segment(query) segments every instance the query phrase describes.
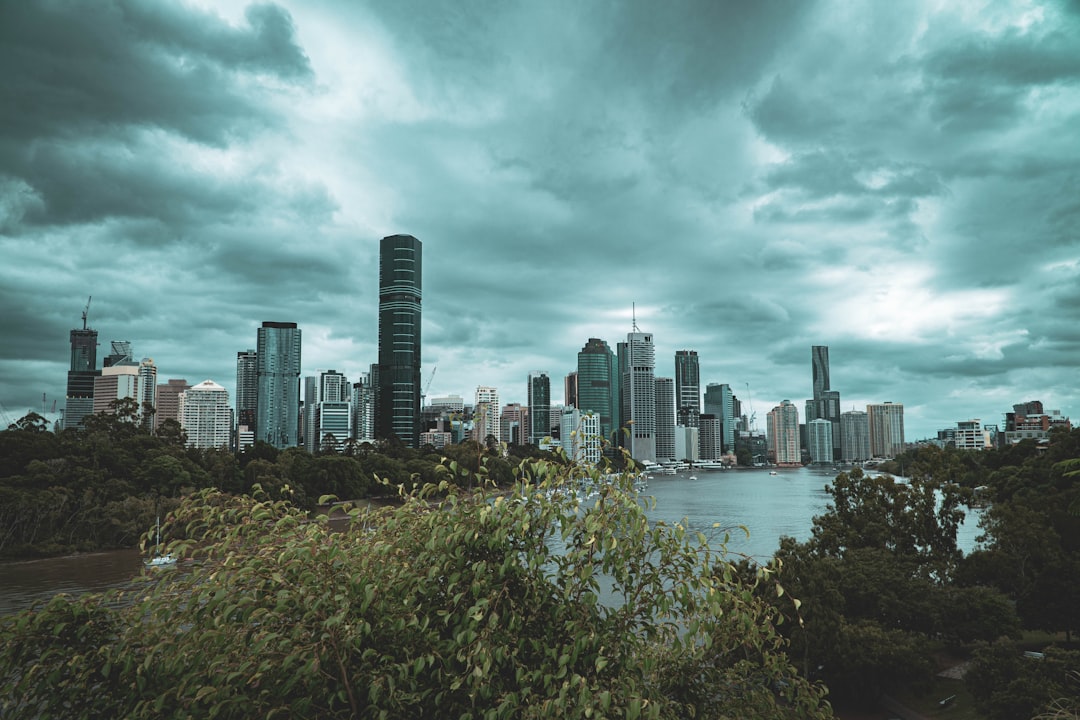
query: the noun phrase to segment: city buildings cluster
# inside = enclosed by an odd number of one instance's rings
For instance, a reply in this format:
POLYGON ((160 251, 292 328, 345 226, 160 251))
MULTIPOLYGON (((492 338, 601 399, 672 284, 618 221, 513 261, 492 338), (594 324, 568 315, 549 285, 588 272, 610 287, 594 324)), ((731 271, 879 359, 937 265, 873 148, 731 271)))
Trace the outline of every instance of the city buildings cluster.
MULTIPOLYGON (((62 427, 79 428, 89 414, 113 412, 119 399, 134 400, 138 422, 156 430, 170 418, 181 424, 192 447, 244 449, 259 440, 278 448, 305 446, 310 452, 343 451, 348 445, 390 440, 415 448, 428 444, 438 448, 470 438, 482 443, 530 444, 547 449, 561 447, 573 458, 592 463, 622 447, 636 460, 649 463, 692 462, 766 465, 854 463, 895 456, 905 448, 904 406, 896 402, 877 403, 842 412, 840 392, 832 387, 828 346, 812 346, 810 366, 812 397, 806 400, 802 420, 797 405, 786 399, 767 412, 764 431, 759 431, 751 404, 746 409, 727 382, 702 385, 698 352, 681 349, 674 354, 674 377, 657 377, 654 335, 634 326, 614 350, 604 339, 589 337, 577 355, 576 368, 563 378, 564 404, 552 404, 550 373, 538 369, 525 377, 527 402, 501 405, 497 387, 477 386, 470 405, 459 395, 429 398, 421 374, 422 242, 410 235, 391 235, 380 240, 377 362, 352 380, 332 368, 301 379, 302 331, 295 322, 265 321, 257 328, 255 347, 237 351, 235 404, 224 387, 209 379, 194 386, 180 378, 157 384, 157 368, 150 357, 135 361, 130 342, 114 341, 101 369, 97 369, 97 331, 88 327, 86 310, 81 328, 70 331, 71 359, 62 427)), ((936 442, 973 450, 1025 439, 1045 439, 1053 427, 1070 424, 1058 411, 1044 414, 1041 401, 1018 404, 1005 417, 1005 430, 970 419, 938 433, 936 442)))

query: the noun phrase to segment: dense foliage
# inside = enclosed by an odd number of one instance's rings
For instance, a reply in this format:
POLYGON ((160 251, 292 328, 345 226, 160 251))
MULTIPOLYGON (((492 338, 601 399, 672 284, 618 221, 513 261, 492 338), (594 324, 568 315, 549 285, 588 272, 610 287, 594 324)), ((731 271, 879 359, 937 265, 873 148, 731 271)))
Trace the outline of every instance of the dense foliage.
POLYGON ((208 488, 243 494, 258 484, 273 497, 283 499, 282 488, 289 486, 288 500, 302 508, 311 508, 320 495, 331 494, 351 500, 383 491, 375 476, 400 484, 432 482, 443 457, 453 458, 464 471, 456 479, 467 485, 474 482, 482 461, 487 463, 488 479, 504 485, 513 481, 512 461, 528 455, 551 457, 528 448, 512 447, 509 460, 486 446, 471 441, 437 451, 429 446, 415 451, 395 443, 349 445, 345 453, 323 452, 313 456, 300 447, 281 451, 261 442, 238 456, 228 451, 187 449, 183 432, 175 422, 166 421, 156 434, 148 434, 138 422, 134 401, 118 401, 115 414, 91 415, 82 431, 49 432, 44 418, 32 413, 0 433, 0 558, 18 558, 133 546, 157 516, 175 508, 182 494, 208 488))
POLYGON ((825 681, 836 702, 873 704, 882 693, 922 687, 936 671, 935 651, 975 657, 969 687, 981 710, 992 717, 1026 717, 1049 708, 1060 692, 1078 694, 1080 685, 1063 680, 1080 671, 1077 654, 1050 649, 1047 663, 1020 662, 1024 656, 1015 644, 1026 630, 1062 633, 1069 647, 1080 615, 1080 431, 1061 431, 1045 446, 1029 442, 997 451, 971 452, 927 446, 899 457, 885 469, 906 472, 910 480, 901 482, 887 475, 865 475, 857 469, 839 475, 828 489, 832 501, 826 513, 815 519, 811 538, 803 543, 784 537, 775 563, 780 580, 801 602, 800 608, 774 600, 793 622, 786 625, 793 654, 807 675, 825 681), (980 511, 979 547, 965 557, 956 547, 956 530, 965 512, 980 511), (1020 672, 1014 684, 985 680, 1020 672), (1042 672, 1044 683, 1027 677, 1042 672))
POLYGON ((149 577, 144 586, 123 596, 58 597, 40 610, 0 620, 0 717, 131 718, 189 717, 580 718, 831 718, 823 689, 802 678, 789 661, 776 624, 783 618, 754 591, 766 576, 743 578, 719 548, 677 526, 651 525, 627 478, 541 461, 525 461, 515 470, 520 482, 509 492, 493 493, 481 465, 473 492, 459 489, 465 468, 450 460, 439 470, 440 484, 404 494, 400 505, 376 511, 353 510, 349 529, 334 533, 325 519, 315 522, 287 501, 206 490, 187 496, 169 518, 173 552, 194 561, 189 569, 149 577), (581 487, 593 493, 579 500, 581 487))

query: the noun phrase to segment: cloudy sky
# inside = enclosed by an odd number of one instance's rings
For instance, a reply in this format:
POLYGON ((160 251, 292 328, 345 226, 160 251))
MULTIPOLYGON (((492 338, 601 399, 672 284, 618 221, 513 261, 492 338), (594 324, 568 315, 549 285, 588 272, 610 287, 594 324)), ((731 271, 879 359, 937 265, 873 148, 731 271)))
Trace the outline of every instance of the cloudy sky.
POLYGON ((304 374, 331 367, 355 376, 377 358, 377 244, 383 235, 409 232, 424 242, 423 376, 435 371, 430 393, 472 396, 478 383, 498 386, 503 401, 523 401, 529 371, 548 370, 556 399, 587 338, 626 339, 635 302, 637 325, 656 336, 659 376, 672 376, 675 349, 698 350, 704 382, 728 382, 759 417, 786 397, 799 405, 811 392, 810 346, 830 346, 832 379, 846 409, 884 400, 904 403, 909 441, 975 416, 993 424, 1015 403, 1035 398, 1076 418, 1080 409, 1080 2, 579 2, 285 0, 277 3, 10 0, 0 6, 0 403, 12 419, 64 396, 69 338, 87 302, 105 354, 109 340, 131 340, 137 356, 154 357, 161 378, 212 379, 233 390, 236 352, 252 346, 262 320, 296 321, 304 331, 304 374))

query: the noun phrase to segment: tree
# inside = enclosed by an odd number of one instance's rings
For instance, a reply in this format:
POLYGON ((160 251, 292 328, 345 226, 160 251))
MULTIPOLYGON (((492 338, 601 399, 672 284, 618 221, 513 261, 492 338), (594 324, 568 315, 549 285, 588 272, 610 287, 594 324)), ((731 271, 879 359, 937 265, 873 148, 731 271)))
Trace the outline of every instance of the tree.
POLYGON ((511 494, 492 494, 483 479, 471 494, 446 481, 403 496, 401 506, 363 513, 354 508, 352 531, 331 533, 325 522, 311 523, 290 504, 261 495, 233 497, 209 489, 186 499, 169 522, 187 528, 184 540, 170 543, 170 552, 200 560, 189 572, 147 581, 127 608, 113 596, 55 600, 40 611, 0 619, 0 715, 152 718, 163 715, 233 718, 261 717, 520 718, 579 717, 671 718, 708 717, 832 718, 822 688, 797 675, 775 626, 782 619, 725 560, 722 547, 710 547, 704 536, 648 520, 627 476, 607 483, 599 471, 540 462, 520 464, 515 475, 527 479, 511 494), (583 506, 560 486, 585 475, 602 489, 594 504, 583 506), (611 586, 614 600, 601 603, 601 588, 611 586))

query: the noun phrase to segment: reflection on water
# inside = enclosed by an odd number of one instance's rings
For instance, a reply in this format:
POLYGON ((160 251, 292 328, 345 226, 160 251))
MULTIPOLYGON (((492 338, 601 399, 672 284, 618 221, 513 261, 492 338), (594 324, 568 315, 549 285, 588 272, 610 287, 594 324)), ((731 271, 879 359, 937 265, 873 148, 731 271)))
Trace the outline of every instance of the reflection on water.
MULTIPOLYGON (((651 479, 642 494, 655 499, 655 506, 647 511, 651 520, 669 523, 684 522, 690 530, 699 531, 717 542, 722 541, 725 528, 729 533, 728 552, 748 555, 761 562, 767 561, 776 551, 780 536, 790 536, 802 541, 809 539, 813 517, 824 512, 829 499, 824 487, 836 476, 837 470, 806 467, 777 470, 776 476, 760 470, 705 471, 683 472, 673 476, 658 475, 651 479), (713 530, 713 523, 719 523, 720 530, 713 530), (743 526, 750 532, 748 536, 738 526, 743 526)), ((0 615, 15 612, 60 592, 75 594, 123 586, 143 571, 143 560, 135 549, 31 561, 0 564, 0 615)), ((978 520, 970 514, 958 534, 958 546, 967 553, 974 548, 978 520)))

